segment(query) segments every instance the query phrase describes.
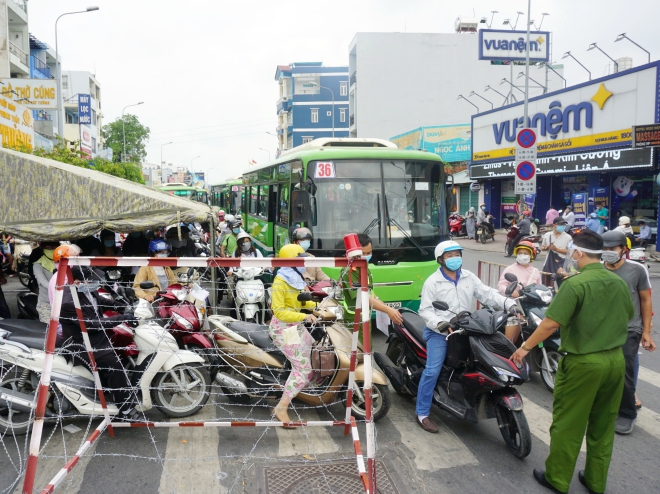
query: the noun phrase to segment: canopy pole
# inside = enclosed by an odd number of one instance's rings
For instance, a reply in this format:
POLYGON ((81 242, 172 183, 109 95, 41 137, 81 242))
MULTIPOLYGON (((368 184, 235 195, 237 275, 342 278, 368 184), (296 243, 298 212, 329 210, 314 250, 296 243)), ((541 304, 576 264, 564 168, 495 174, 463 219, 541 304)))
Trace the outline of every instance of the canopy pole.
MULTIPOLYGON (((210 295, 211 301, 211 307, 213 308, 213 312, 215 315, 217 299, 216 282, 216 274, 217 268, 213 267, 211 270, 211 275, 212 287, 210 295)), ((216 259, 215 223, 211 217, 211 221, 209 221, 211 257, 216 259)))

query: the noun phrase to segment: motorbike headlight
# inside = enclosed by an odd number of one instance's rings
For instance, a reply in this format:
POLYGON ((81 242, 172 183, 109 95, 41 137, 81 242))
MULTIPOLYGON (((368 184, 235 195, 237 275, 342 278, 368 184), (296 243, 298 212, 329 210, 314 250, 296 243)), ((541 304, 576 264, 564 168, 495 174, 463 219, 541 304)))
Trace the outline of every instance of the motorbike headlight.
POLYGON ((334 296, 335 300, 339 301, 343 300, 343 295, 341 287, 338 285, 337 285, 334 290, 334 296))
POLYGON ((182 274, 184 273, 178 275, 179 282, 180 281, 184 283, 187 283, 189 280, 189 278, 187 274, 182 274))
POLYGON ((539 296, 544 303, 548 304, 552 301, 553 295, 552 297, 552 292, 549 290, 535 290, 537 295, 539 296))
POLYGON ((514 373, 504 369, 497 367, 493 367, 493 368, 498 375, 501 381, 502 381, 506 383, 514 381, 516 379, 520 379, 520 376, 514 373))
POLYGON ((113 281, 118 280, 121 278, 121 271, 119 270, 109 270, 108 272, 107 270, 107 275, 108 279, 113 281))
POLYGON ((187 294, 186 290, 180 289, 174 289, 176 290, 172 290, 173 295, 180 301, 186 300, 185 299, 187 295, 187 294))
POLYGON ((193 325, 188 320, 176 313, 172 313, 173 317, 176 323, 185 328, 190 330, 193 329, 193 325))
POLYGON ((100 290, 96 293, 98 293, 99 297, 104 298, 102 299, 112 301, 113 299, 113 298, 112 294, 106 291, 102 291, 100 290))
POLYGON ((197 315, 200 322, 201 323, 202 323, 204 319, 204 315, 202 311, 198 308, 196 308, 197 315))
POLYGON ((533 320, 534 322, 537 326, 541 324, 542 320, 537 315, 532 312, 530 312, 530 316, 533 320))

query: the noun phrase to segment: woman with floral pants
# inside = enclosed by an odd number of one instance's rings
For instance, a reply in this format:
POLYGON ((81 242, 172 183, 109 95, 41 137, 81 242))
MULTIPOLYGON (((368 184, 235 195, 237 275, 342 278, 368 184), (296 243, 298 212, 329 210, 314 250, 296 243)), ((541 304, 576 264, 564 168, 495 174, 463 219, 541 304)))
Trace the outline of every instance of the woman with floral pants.
MULTIPOLYGON (((274 410, 274 415, 277 420, 283 422, 290 422, 288 414, 288 408, 293 398, 310 383, 313 373, 311 362, 311 350, 314 340, 302 323, 307 322, 316 323, 316 317, 311 314, 305 314, 300 311, 307 304, 297 300, 298 294, 307 287, 302 275, 305 268, 287 268, 280 268, 272 286, 272 297, 271 306, 273 313, 269 329, 269 334, 274 343, 284 354, 290 362, 292 370, 286 382, 282 397, 280 401, 274 410)), ((305 254, 303 248, 296 244, 289 244, 280 249, 279 258, 294 258, 301 254, 305 254)))

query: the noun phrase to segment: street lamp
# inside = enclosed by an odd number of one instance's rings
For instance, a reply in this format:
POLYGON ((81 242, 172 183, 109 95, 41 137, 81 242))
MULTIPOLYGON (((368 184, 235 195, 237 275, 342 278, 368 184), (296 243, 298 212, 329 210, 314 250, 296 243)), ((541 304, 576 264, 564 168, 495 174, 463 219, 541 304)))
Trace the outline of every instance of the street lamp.
POLYGON ((648 63, 650 63, 650 59, 651 57, 650 52, 645 49, 635 42, 628 37, 627 37, 625 32, 621 34, 616 37, 615 42, 621 41, 622 39, 626 39, 628 40, 639 48, 647 53, 648 59, 648 63))
POLYGON ((535 27, 537 31, 540 31, 543 21, 545 17, 551 15, 548 13, 542 13, 542 19, 538 27, 537 28, 533 20, 531 23, 532 23, 535 27))
POLYGON ((504 77, 501 81, 500 85, 504 83, 505 82, 511 85, 511 86, 519 91, 524 94, 524 91, 522 90, 507 79, 505 78, 504 77))
POLYGON ((144 103, 145 102, 138 102, 138 103, 130 105, 127 106, 123 108, 122 113, 122 123, 123 145, 123 151, 122 162, 126 162, 126 147, 125 130, 124 113, 125 109, 131 107, 140 105, 144 103))
POLYGON ((161 145, 161 160, 160 164, 161 174, 161 181, 162 179, 163 161, 163 147, 170 144, 173 144, 173 141, 166 143, 161 145))
POLYGON ((61 64, 59 59, 58 44, 58 37, 57 32, 58 22, 61 17, 74 14, 91 12, 99 10, 99 6, 91 6, 83 11, 79 11, 69 12, 62 14, 56 19, 55 26, 56 59, 57 71, 58 100, 58 130, 61 136, 64 137, 64 123, 62 103, 61 84, 61 64))
POLYGON ((575 60, 582 68, 588 72, 589 76, 589 80, 591 80, 591 72, 581 63, 572 55, 570 51, 568 51, 563 55, 562 59, 569 57, 575 60))
POLYGON ((567 82, 565 78, 554 69, 551 66, 551 65, 546 62, 541 62, 538 66, 540 68, 544 66, 548 69, 552 70, 552 71, 560 77, 564 82, 564 88, 566 88, 566 86, 567 82))
POLYGON ((487 85, 484 90, 484 92, 488 92, 486 91, 491 90, 495 92, 504 98, 505 102, 507 100, 507 96, 498 91, 494 88, 493 88, 489 85, 487 85))
POLYGON ((595 42, 591 44, 587 50, 588 51, 590 51, 595 48, 597 49, 615 64, 614 65, 615 73, 618 73, 618 62, 617 62, 600 48, 600 46, 599 48, 595 42))
POLYGON ((482 96, 473 91, 472 90, 469 96, 473 96, 473 95, 478 97, 489 103, 491 105, 491 109, 495 108, 494 107, 493 103, 482 96))
POLYGON ((480 112, 479 107, 470 101, 462 95, 459 95, 457 99, 457 100, 462 99, 466 101, 470 104, 476 108, 478 113, 480 112))
POLYGON ((268 159, 270 163, 271 160, 271 155, 269 150, 262 148, 258 148, 258 149, 268 153, 269 158, 268 159))
POLYGON ((334 114, 335 104, 334 94, 333 92, 330 88, 323 86, 320 85, 314 82, 310 82, 309 85, 325 89, 331 92, 332 98, 332 137, 336 136, 335 135, 335 112, 334 114))
POLYGON ((515 31, 518 21, 519 17, 524 13, 519 11, 518 10, 515 24, 512 24, 510 19, 505 19, 503 22, 504 25, 509 25, 513 31, 514 29, 515 31))
POLYGON ((196 159, 200 158, 202 156, 197 156, 193 158, 192 157, 190 164, 190 172, 194 172, 193 165, 193 161, 196 159))
MULTIPOLYGON (((547 87, 546 87, 531 77, 528 78, 533 81, 535 83, 542 88, 543 88, 544 94, 547 92, 547 87)), ((518 75, 517 79, 518 78, 526 76, 525 75, 525 73, 521 71, 518 75)))

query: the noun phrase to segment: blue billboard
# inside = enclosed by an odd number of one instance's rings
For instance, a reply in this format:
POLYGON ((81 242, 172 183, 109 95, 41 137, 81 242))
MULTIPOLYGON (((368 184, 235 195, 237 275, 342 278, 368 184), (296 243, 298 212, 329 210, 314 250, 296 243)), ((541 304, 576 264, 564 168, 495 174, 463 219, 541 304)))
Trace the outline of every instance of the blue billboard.
POLYGON ((423 150, 439 155, 445 162, 450 163, 466 161, 470 160, 471 156, 471 128, 470 124, 452 124, 427 127, 422 127, 391 138, 390 141, 396 144, 400 149, 423 150))
POLYGON ((91 96, 88 94, 78 94, 78 117, 80 125, 92 125, 91 104, 91 96))

